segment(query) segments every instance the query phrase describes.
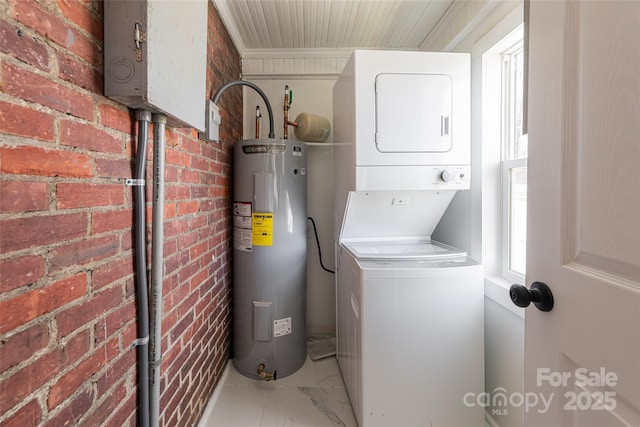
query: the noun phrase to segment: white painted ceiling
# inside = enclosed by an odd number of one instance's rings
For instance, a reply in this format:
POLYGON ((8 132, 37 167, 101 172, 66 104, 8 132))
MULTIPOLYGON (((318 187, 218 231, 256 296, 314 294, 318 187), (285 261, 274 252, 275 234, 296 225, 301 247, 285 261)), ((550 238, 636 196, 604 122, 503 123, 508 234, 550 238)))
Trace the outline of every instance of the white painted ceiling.
POLYGON ((455 0, 212 0, 241 55, 296 49, 302 50, 372 48, 385 49, 422 50, 429 36, 453 4, 455 0))

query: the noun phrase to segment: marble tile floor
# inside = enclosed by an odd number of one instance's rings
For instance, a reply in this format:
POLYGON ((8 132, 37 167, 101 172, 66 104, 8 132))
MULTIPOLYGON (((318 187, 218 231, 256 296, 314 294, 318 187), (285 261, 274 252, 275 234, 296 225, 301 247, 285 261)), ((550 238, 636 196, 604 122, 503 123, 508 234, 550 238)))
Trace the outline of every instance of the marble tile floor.
POLYGON ((336 358, 332 356, 314 361, 307 357, 303 367, 289 376, 273 382, 259 381, 245 377, 236 371, 231 362, 227 364, 224 374, 214 392, 198 427, 267 427, 334 426, 357 427, 344 384, 340 374, 336 358))

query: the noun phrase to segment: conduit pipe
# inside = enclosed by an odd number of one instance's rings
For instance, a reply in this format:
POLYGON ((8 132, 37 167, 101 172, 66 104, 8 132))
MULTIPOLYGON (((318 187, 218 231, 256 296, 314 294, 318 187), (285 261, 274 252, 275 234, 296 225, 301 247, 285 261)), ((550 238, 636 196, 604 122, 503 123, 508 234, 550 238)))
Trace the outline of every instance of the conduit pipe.
POLYGON ((164 231, 165 159, 165 153, 166 141, 165 136, 166 116, 162 114, 153 114, 152 118, 153 124, 154 147, 153 166, 153 194, 152 217, 152 248, 151 269, 150 318, 151 332, 149 350, 149 367, 151 371, 149 408, 150 414, 150 426, 155 427, 159 426, 160 378, 160 365, 162 357, 161 346, 162 298, 162 282, 164 274, 163 253, 164 231))
POLYGON ((138 425, 142 427, 149 427, 149 324, 148 289, 146 255, 146 225, 145 178, 148 131, 152 113, 146 110, 137 110, 135 116, 138 121, 138 136, 135 171, 133 180, 128 180, 128 184, 133 186, 134 198, 134 226, 136 287, 137 319, 137 338, 131 347, 137 347, 137 369, 138 425))
POLYGON ((217 102, 224 91, 230 87, 238 85, 244 85, 250 87, 256 91, 262 98, 266 105, 268 112, 270 129, 268 138, 273 139, 275 138, 274 127, 274 122, 272 110, 271 106, 266 96, 262 90, 256 85, 254 83, 242 80, 234 80, 220 87, 217 91, 212 99, 212 102, 217 105, 217 102))

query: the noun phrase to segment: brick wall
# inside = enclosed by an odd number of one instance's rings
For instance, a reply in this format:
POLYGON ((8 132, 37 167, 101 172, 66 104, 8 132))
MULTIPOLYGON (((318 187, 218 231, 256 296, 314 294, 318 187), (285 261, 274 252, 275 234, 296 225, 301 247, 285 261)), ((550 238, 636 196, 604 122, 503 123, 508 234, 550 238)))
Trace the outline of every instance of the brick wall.
MULTIPOLYGON (((45 425, 132 426, 136 424, 136 385, 135 350, 129 347, 136 337, 133 244, 133 194, 123 181, 132 176, 136 129, 133 112, 103 96, 102 27, 102 2, 91 0, 3 0, 0 5, 0 405, 0 424, 7 427, 45 425)), ((167 127, 165 232, 164 249, 166 275, 164 280, 161 385, 161 426, 195 426, 229 356, 231 255, 230 234, 230 184, 231 144, 242 136, 242 92, 239 87, 226 91, 220 102, 223 120, 221 145, 201 142, 193 130, 167 127)), ((209 2, 208 55, 208 91, 240 76, 240 59, 213 6, 209 2)))

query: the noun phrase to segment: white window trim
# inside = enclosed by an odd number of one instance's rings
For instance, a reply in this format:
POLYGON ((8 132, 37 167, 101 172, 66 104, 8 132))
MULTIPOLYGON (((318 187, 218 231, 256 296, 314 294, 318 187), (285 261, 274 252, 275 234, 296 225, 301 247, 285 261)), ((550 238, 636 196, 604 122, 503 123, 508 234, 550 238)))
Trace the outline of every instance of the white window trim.
POLYGON ((520 284, 525 284, 525 275, 509 268, 510 262, 510 222, 511 214, 510 210, 511 204, 511 189, 509 188, 511 183, 510 174, 512 168, 527 167, 527 158, 518 159, 506 160, 502 161, 502 187, 501 191, 502 207, 502 263, 502 276, 509 281, 520 284))
POLYGON ((500 88, 500 79, 496 80, 496 73, 500 73, 502 65, 501 53, 513 45, 517 39, 522 37, 522 8, 517 8, 473 46, 472 55, 473 61, 479 65, 474 69, 480 72, 478 82, 480 83, 479 98, 475 112, 481 123, 479 129, 482 141, 481 159, 482 163, 482 258, 485 269, 485 291, 489 297, 519 316, 523 316, 522 310, 514 306, 508 298, 508 293, 498 291, 498 289, 508 290, 512 283, 524 283, 524 279, 503 274, 502 268, 504 247, 502 227, 503 201, 501 195, 503 183, 502 174, 502 147, 499 141, 501 131, 495 125, 500 123, 499 99, 493 91, 500 88), (513 38, 504 40, 509 36, 513 38), (504 43, 498 44, 503 39, 504 43))

